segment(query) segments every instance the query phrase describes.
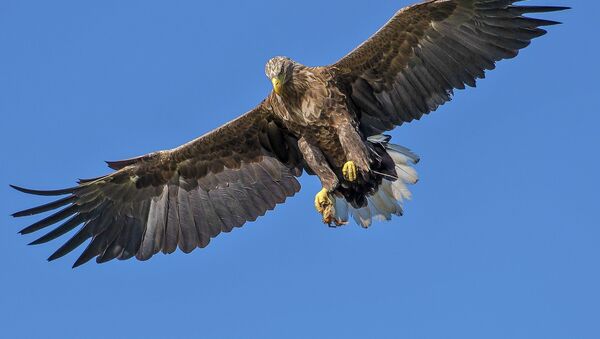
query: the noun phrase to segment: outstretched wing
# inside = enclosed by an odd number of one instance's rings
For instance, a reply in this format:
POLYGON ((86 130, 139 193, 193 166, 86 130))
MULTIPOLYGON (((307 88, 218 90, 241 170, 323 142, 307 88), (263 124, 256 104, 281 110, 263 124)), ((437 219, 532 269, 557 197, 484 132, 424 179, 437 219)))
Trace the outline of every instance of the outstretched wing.
POLYGON ((302 172, 302 159, 297 147, 297 140, 277 123, 266 105, 262 104, 255 109, 194 141, 172 150, 153 153, 134 159, 108 163, 116 172, 96 179, 81 181, 77 187, 53 191, 38 191, 12 186, 18 190, 30 194, 65 197, 45 205, 15 213, 15 217, 27 216, 58 209, 62 209, 22 230, 22 234, 32 233, 65 220, 62 224, 31 244, 40 244, 52 240, 81 225, 77 232, 48 259, 53 260, 63 256, 91 238, 90 242, 73 266, 78 266, 95 257, 98 263, 116 259, 128 259, 134 256, 141 260, 147 260, 158 252, 171 253, 178 247, 187 254, 197 247, 205 247, 214 236, 241 226, 247 221, 252 221, 299 191, 300 185, 296 179, 302 172))
POLYGON ((400 124, 420 118, 451 99, 454 89, 464 89, 465 85, 475 87, 477 78, 484 78, 486 70, 494 69, 496 61, 515 57, 519 50, 529 45, 531 39, 544 35, 546 31, 538 27, 558 24, 558 22, 524 17, 526 13, 547 12, 568 9, 564 7, 532 6, 514 6, 520 0, 435 0, 411 6, 401 10, 373 36, 349 54, 330 67, 332 71, 346 87, 355 105, 360 111, 361 128, 365 134, 370 135, 391 129, 400 124))

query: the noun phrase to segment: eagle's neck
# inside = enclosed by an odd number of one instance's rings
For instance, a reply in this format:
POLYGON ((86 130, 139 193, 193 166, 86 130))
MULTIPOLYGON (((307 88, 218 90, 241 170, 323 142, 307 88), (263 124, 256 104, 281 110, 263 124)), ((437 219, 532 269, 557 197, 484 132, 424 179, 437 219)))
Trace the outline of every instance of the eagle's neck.
POLYGON ((309 88, 310 86, 310 71, 308 67, 296 63, 293 67, 291 76, 286 83, 283 89, 283 96, 287 102, 291 102, 297 99, 301 99, 309 88))
POLYGON ((326 85, 324 80, 314 68, 307 67, 299 64, 295 64, 292 75, 287 81, 283 87, 283 91, 281 96, 275 96, 281 108, 279 114, 286 120, 290 120, 302 125, 306 125, 314 123, 321 115, 327 95, 326 85))

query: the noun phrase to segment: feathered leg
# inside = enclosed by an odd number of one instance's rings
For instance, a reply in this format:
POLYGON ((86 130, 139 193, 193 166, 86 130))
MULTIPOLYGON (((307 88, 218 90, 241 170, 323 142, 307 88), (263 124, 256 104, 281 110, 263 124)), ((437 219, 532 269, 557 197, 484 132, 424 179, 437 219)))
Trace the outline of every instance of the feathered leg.
POLYGON ((299 148, 307 164, 311 169, 319 178, 323 187, 323 188, 315 197, 315 209, 322 215, 324 223, 329 224, 335 221, 335 209, 333 196, 330 194, 335 190, 339 184, 338 178, 329 166, 325 157, 319 148, 309 143, 305 138, 301 138, 298 143, 299 148))
POLYGON ((355 126, 351 122, 346 119, 341 119, 336 127, 338 131, 339 139, 348 162, 343 165, 342 172, 345 180, 349 182, 355 182, 358 178, 359 172, 362 172, 363 178, 367 176, 370 170, 370 166, 369 153, 365 144, 355 126))

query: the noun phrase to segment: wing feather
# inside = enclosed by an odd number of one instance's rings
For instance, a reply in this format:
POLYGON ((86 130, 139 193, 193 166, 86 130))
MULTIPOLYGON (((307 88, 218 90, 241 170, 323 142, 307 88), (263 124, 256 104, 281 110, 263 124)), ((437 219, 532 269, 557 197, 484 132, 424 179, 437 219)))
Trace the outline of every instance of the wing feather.
POLYGON ((477 86, 476 81, 485 77, 485 71, 495 69, 495 63, 503 59, 513 58, 534 39, 547 33, 539 27, 559 24, 555 21, 525 17, 529 13, 542 13, 567 9, 567 7, 541 6, 513 6, 517 0, 432 0, 402 9, 392 19, 370 38, 329 68, 349 92, 349 96, 360 111, 360 127, 367 136, 383 132, 403 123, 418 119, 451 100, 454 90, 477 86))
POLYGON ((65 220, 67 220, 30 244, 40 244, 53 240, 78 227, 78 231, 48 258, 53 260, 64 256, 90 239, 89 243, 75 263, 74 268, 94 258, 100 263, 116 259, 124 260, 135 257, 140 260, 147 260, 160 251, 171 254, 178 248, 185 253, 207 246, 211 238, 255 220, 301 189, 296 177, 302 173, 302 157, 299 153, 295 137, 279 125, 267 105, 262 104, 255 109, 225 125, 193 141, 172 150, 156 152, 141 157, 107 163, 117 172, 95 179, 81 180, 79 185, 69 189, 49 191, 32 190, 14 186, 18 190, 25 193, 48 196, 68 195, 55 201, 15 213, 15 217, 28 216, 63 208, 23 229, 22 234, 32 233, 65 220))

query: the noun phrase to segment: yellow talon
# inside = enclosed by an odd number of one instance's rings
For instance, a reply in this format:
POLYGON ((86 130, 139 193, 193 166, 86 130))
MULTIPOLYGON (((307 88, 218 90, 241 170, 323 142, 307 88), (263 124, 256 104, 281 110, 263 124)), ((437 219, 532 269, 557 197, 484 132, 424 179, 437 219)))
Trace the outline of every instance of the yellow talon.
POLYGON ((336 213, 335 211, 334 200, 327 189, 323 188, 315 197, 315 208, 322 216, 324 223, 332 227, 332 225, 338 226, 342 226, 346 224, 344 221, 336 219, 335 215, 336 213))
POLYGON ((342 169, 342 173, 345 179, 350 182, 353 182, 357 180, 357 168, 353 161, 349 161, 344 164, 344 165, 342 169))
POLYGON ((326 210, 328 206, 332 206, 333 202, 330 197, 327 189, 323 188, 320 192, 316 194, 315 199, 315 207, 318 212, 322 214, 326 210))

